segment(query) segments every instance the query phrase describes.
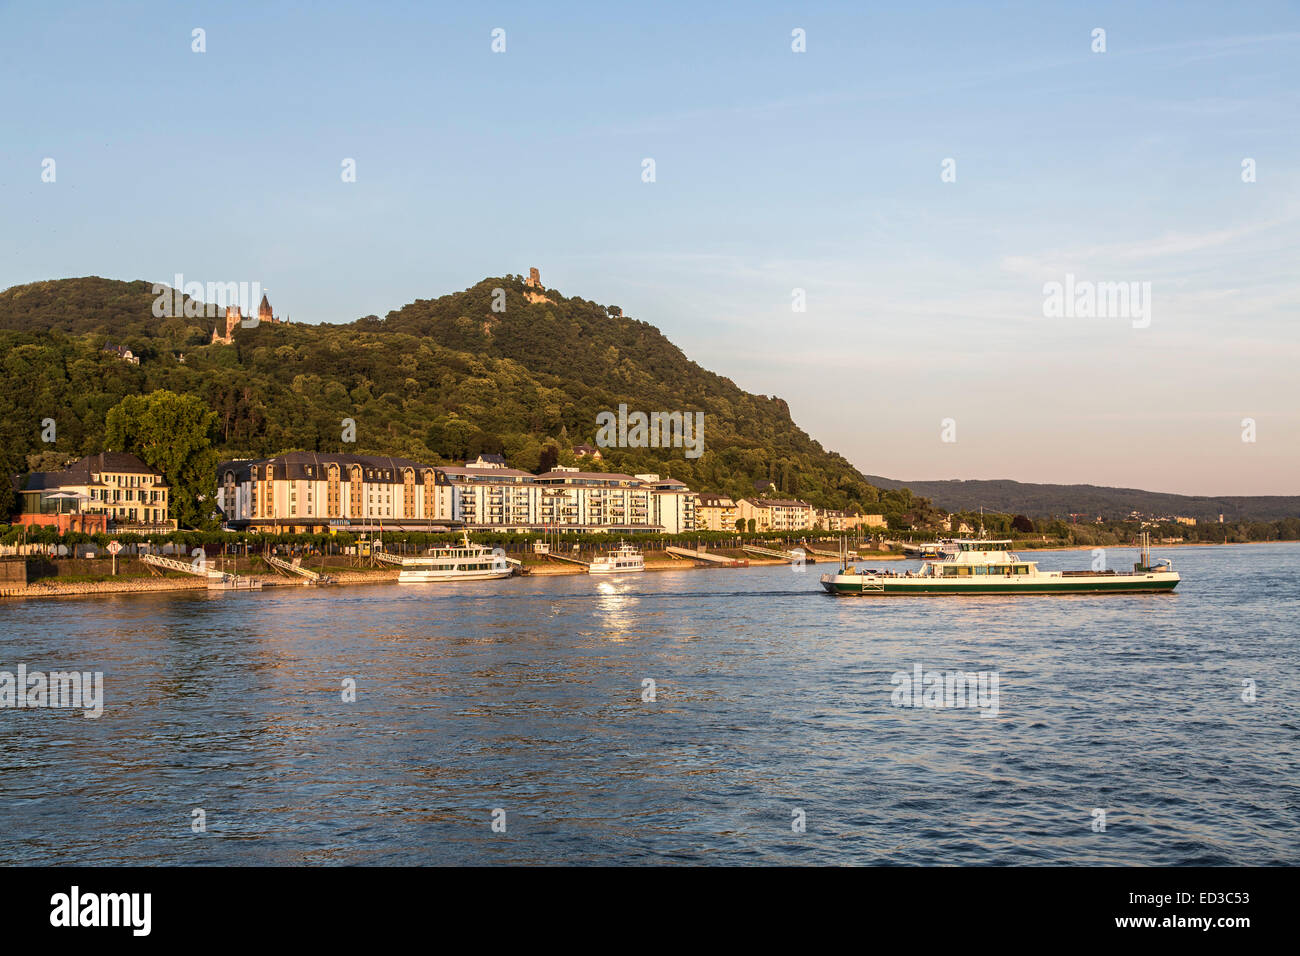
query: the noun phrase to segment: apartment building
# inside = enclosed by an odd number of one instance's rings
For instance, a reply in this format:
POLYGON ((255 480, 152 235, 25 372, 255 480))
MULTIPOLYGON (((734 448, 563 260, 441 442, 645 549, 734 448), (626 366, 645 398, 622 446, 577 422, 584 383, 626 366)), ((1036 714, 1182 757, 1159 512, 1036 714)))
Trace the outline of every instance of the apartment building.
POLYGON ((845 530, 849 530, 873 528, 885 528, 887 524, 886 520, 882 514, 855 514, 845 516, 843 524, 845 530))
POLYGON ((745 520, 747 530, 749 520, 754 518, 756 531, 766 531, 781 532, 814 529, 817 510, 805 502, 787 499, 754 498, 756 499, 742 499, 738 504, 741 519, 745 520))
POLYGON ((623 533, 642 531, 680 533, 695 530, 695 495, 680 482, 655 475, 633 476, 560 467, 539 476, 511 468, 498 456, 483 456, 462 466, 430 466, 391 457, 297 452, 266 460, 225 462, 218 469, 218 501, 229 527, 300 533, 345 528, 352 530, 443 530, 450 527, 520 532, 552 530, 623 533))
POLYGON ((736 520, 741 517, 736 502, 728 496, 720 494, 703 492, 698 495, 698 505, 696 511, 697 526, 700 530, 719 531, 736 531, 736 520))
POLYGON ((745 531, 761 532, 771 531, 773 518, 772 511, 766 500, 761 498, 742 498, 737 503, 737 510, 739 518, 743 521, 745 531))
POLYGON ((112 531, 143 533, 175 531, 177 524, 169 515, 169 489, 161 472, 147 465, 135 455, 121 452, 103 452, 73 461, 60 472, 32 472, 17 485, 21 510, 16 519, 17 524, 54 526, 62 533, 68 531, 99 533, 112 531))
POLYGON ((636 475, 650 490, 653 508, 651 520, 667 532, 675 534, 698 530, 698 495, 690 490, 683 482, 670 478, 662 479, 656 474, 636 475))
POLYGON ((435 470, 445 478, 449 493, 446 515, 452 521, 475 529, 529 530, 536 524, 541 508, 541 490, 530 472, 509 468, 499 456, 481 456, 475 461, 466 463, 464 467, 439 467, 435 470))
POLYGON ((833 532, 843 532, 846 528, 847 515, 842 511, 831 509, 814 509, 814 527, 818 529, 833 532))
POLYGON ((398 530, 447 530, 453 494, 444 476, 431 466, 388 456, 294 452, 268 459, 223 462, 217 469, 217 501, 228 527, 282 533, 316 533, 334 528, 359 531, 398 530))

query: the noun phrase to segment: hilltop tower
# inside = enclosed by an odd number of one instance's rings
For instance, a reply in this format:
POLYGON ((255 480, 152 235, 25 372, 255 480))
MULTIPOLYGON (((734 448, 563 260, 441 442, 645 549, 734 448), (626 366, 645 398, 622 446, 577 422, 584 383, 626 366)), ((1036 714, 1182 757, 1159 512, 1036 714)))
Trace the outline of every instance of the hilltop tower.
POLYGON ((525 282, 526 288, 524 294, 525 299, 532 304, 536 304, 544 302, 553 304, 553 300, 546 296, 540 278, 540 270, 536 267, 530 267, 529 275, 525 282))
POLYGON ((225 336, 219 335, 218 328, 214 328, 211 341, 212 344, 233 344, 233 330, 242 323, 242 315, 240 307, 235 305, 225 307, 225 336))
POLYGON ((258 314, 259 322, 275 323, 276 319, 273 314, 272 308, 269 302, 268 297, 264 294, 259 307, 258 314))

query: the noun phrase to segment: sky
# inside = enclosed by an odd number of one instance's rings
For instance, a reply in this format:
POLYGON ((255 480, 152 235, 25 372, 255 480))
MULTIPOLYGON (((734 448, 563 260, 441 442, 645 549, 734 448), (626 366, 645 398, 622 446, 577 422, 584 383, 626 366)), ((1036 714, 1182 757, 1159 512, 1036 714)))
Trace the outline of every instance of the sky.
POLYGON ((650 321, 698 363, 751 391, 786 398, 797 424, 867 473, 903 479, 978 478, 1113 485, 1192 494, 1300 494, 1300 12, 1295 3, 864 4, 860 3, 183 3, 0 3, 0 287, 69 276, 261 283, 278 313, 299 322, 344 322, 539 266, 544 284, 650 321), (1050 283, 1070 283, 1069 303, 1054 311, 1050 283), (1085 297, 1099 286, 1110 309, 1089 313, 1085 297))

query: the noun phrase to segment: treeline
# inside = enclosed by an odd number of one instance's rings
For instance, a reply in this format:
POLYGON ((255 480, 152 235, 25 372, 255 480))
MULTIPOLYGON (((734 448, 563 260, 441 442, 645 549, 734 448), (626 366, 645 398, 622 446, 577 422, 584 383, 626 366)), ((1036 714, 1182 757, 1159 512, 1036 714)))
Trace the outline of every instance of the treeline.
MULTIPOLYGON (((1081 484, 1075 485, 1036 484, 1005 480, 945 480, 907 482, 914 493, 929 497, 940 507, 976 512, 981 506, 994 511, 1016 510, 1034 516, 1055 516, 1086 515, 1089 521, 1099 517, 1112 521, 1122 521, 1131 513, 1191 517, 1202 523, 1215 522, 1221 513, 1227 521, 1271 521, 1283 518, 1300 516, 1300 496, 1195 496, 1081 484)), ((866 476, 872 483, 885 488, 901 487, 902 482, 877 476, 866 476)))
POLYGON ((967 511, 952 514, 954 529, 963 522, 977 533, 982 523, 987 535, 1033 541, 1034 537, 1045 538, 1053 544, 1106 546, 1132 544, 1143 531, 1149 533, 1155 542, 1168 538, 1181 538, 1184 543, 1218 544, 1300 540, 1300 518, 1293 517, 1272 521, 1230 521, 1187 525, 1171 522, 1143 526, 1139 521, 1069 522, 1061 519, 1031 520, 1022 515, 990 512, 967 511))

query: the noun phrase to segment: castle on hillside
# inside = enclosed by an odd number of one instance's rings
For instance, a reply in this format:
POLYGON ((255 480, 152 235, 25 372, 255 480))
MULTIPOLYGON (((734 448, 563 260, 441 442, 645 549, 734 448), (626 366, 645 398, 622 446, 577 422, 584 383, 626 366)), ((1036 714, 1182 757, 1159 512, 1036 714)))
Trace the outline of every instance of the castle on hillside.
POLYGON ((540 280, 540 270, 536 267, 530 267, 529 276, 525 281, 526 289, 524 296, 527 301, 534 304, 544 302, 553 304, 553 300, 546 296, 542 290, 544 290, 540 280))
MULTIPOLYGON (((241 309, 237 304, 226 307, 225 316, 226 331, 224 336, 219 334, 218 327, 214 327, 210 344, 233 344, 233 333, 235 328, 240 326, 243 320, 241 309)), ((276 324, 288 321, 281 319, 273 314, 272 308, 266 295, 264 293, 258 311, 258 324, 263 323, 276 324)))

